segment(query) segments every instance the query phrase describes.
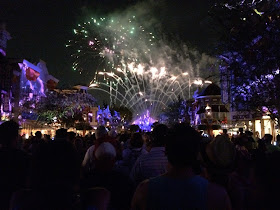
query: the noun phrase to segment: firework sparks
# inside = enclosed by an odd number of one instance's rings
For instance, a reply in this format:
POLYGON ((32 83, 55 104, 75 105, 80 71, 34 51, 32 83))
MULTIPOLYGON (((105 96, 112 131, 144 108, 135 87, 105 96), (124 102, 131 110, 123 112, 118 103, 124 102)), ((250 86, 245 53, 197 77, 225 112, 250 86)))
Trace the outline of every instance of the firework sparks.
POLYGON ((89 87, 95 89, 108 93, 110 96, 110 103, 118 104, 129 108, 136 114, 140 115, 149 110, 151 116, 156 117, 166 105, 178 97, 189 95, 187 91, 190 85, 190 77, 193 76, 193 68, 190 64, 190 55, 184 50, 185 46, 173 48, 163 42, 162 39, 157 39, 153 33, 145 30, 143 26, 137 23, 135 15, 130 18, 125 19, 109 18, 93 18, 89 21, 79 25, 73 30, 75 35, 74 39, 69 41, 67 47, 73 48, 73 52, 72 57, 74 57, 73 69, 82 72, 94 72, 94 78, 89 87))

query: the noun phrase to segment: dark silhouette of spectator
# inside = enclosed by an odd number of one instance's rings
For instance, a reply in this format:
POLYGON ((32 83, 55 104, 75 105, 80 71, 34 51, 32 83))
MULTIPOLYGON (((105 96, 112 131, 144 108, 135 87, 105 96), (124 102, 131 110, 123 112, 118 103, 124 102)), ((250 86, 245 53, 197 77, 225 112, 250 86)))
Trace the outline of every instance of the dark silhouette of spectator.
POLYGON ((237 129, 240 131, 238 133, 240 137, 242 135, 244 134, 244 129, 242 128, 237 129))
POLYGON ((223 131, 222 135, 226 136, 228 139, 229 137, 227 129, 223 129, 223 131))
POLYGON ((80 164, 82 164, 82 162, 86 152, 86 148, 85 150, 83 143, 83 139, 81 138, 75 138, 73 144, 74 144, 74 148, 76 149, 78 156, 80 164))
POLYGON ((0 125, 0 145, 1 143, 0 152, 0 209, 9 209, 9 204, 10 198, 13 192, 27 186, 27 182, 30 159, 29 155, 23 151, 18 149, 17 145, 19 126, 16 122, 12 121, 7 121, 0 125))
POLYGON ((142 154, 146 154, 148 153, 144 148, 143 150, 143 146, 144 140, 143 142, 142 134, 138 133, 133 133, 129 143, 130 145, 128 149, 123 150, 123 165, 127 167, 128 167, 129 172, 131 170, 139 156, 142 154))
POLYGON ((122 149, 127 149, 129 144, 129 139, 130 137, 128 133, 126 132, 120 135, 118 140, 121 144, 122 145, 122 149))
POLYGON ((121 146, 119 142, 116 139, 109 136, 108 135, 107 129, 103 126, 99 126, 96 130, 95 133, 96 139, 95 144, 88 148, 88 150, 87 150, 82 163, 82 174, 85 175, 85 176, 93 171, 95 166, 95 151, 98 147, 98 146, 104 142, 110 142, 115 148, 117 152, 117 159, 120 159, 121 155, 121 146))
POLYGON ((47 143, 51 141, 51 139, 50 135, 46 134, 45 133, 43 139, 45 143, 47 143))
POLYGON ((132 209, 213 209, 231 209, 229 198, 225 190, 217 185, 210 183, 205 179, 194 174, 193 165, 196 163, 199 150, 199 146, 201 138, 198 132, 189 126, 180 124, 175 126, 168 135, 168 139, 166 145, 166 153, 169 165, 167 172, 160 176, 146 180, 138 186, 134 195, 132 203, 132 209))
POLYGON ((96 188, 90 188, 84 191, 82 195, 82 209, 86 209, 88 210, 92 209, 103 210, 108 210, 110 206, 111 195, 110 191, 104 188, 98 187, 94 187, 96 188))
POLYGON ((249 152, 253 152, 253 149, 254 151, 257 147, 257 143, 254 139, 253 136, 253 132, 252 132, 248 130, 246 131, 245 132, 245 137, 247 138, 247 142, 246 142, 245 146, 248 150, 249 152))
POLYGON ((67 141, 68 139, 67 129, 61 128, 56 131, 55 140, 58 141, 67 141))
MULTIPOLYGON (((94 155, 95 145, 93 145, 88 148, 84 157, 84 159, 82 163, 82 167, 86 170, 84 171, 89 171, 93 165, 94 159, 94 155)), ((104 126, 98 126, 95 132, 95 136, 96 140, 106 137, 109 134, 104 126)))
POLYGON ((265 158, 257 159, 255 170, 255 181, 256 185, 253 192, 252 199, 252 205, 250 209, 254 209, 259 210, 267 209, 274 210, 279 209, 279 196, 280 182, 279 178, 280 174, 280 169, 278 166, 280 159, 280 151, 275 151, 267 154, 265 158))
POLYGON ((226 137, 222 135, 218 135, 217 137, 210 142, 201 146, 201 151, 202 163, 203 165, 206 169, 207 173, 206 178, 212 182, 216 183, 226 188, 228 185, 228 177, 230 173, 234 170, 235 163, 236 151, 233 143, 226 137))
POLYGON ((76 135, 72 130, 71 132, 67 132, 67 136, 69 141, 70 141, 70 143, 74 144, 75 139, 76 135))
POLYGON ((80 167, 75 149, 73 147, 68 141, 52 141, 40 147, 39 150, 34 153, 32 158, 31 177, 31 189, 27 189, 21 190, 15 193, 11 202, 11 208, 22 209, 76 209, 80 205, 79 200, 76 194, 79 187, 79 179, 80 167))
POLYGON ((129 209, 132 195, 133 193, 133 186, 128 176, 125 176, 124 174, 114 170, 114 167, 116 160, 117 153, 115 147, 111 143, 107 142, 102 142, 98 147, 95 152, 95 158, 96 156, 95 164, 95 168, 92 173, 83 180, 83 189, 86 190, 93 187, 101 187, 106 189, 111 192, 111 200, 110 205, 112 209, 129 209))
POLYGON ((266 151, 267 153, 271 153, 275 151, 280 151, 280 148, 272 144, 273 136, 270 134, 265 134, 263 138, 263 140, 266 146, 266 151))
POLYGON ((156 125, 152 132, 152 134, 151 149, 149 153, 141 155, 137 160, 131 171, 130 175, 131 179, 135 182, 136 186, 142 181, 149 178, 154 177, 155 177, 166 172, 167 168, 167 162, 168 164, 167 158, 165 154, 165 145, 167 137, 168 129, 167 125, 159 124, 157 125, 156 125))
POLYGON ((31 144, 29 148, 29 152, 32 154, 38 150, 38 149, 41 145, 45 143, 45 142, 42 138, 42 133, 40 131, 36 131, 35 134, 35 136, 31 138, 31 144))

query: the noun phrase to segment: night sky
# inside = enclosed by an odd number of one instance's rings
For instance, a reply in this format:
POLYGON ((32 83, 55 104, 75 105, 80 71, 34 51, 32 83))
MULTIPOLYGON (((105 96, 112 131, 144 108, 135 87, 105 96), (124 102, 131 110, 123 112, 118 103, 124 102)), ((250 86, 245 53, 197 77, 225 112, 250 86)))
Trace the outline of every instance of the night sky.
MULTIPOLYGON (((79 73, 72 70, 72 62, 69 51, 65 46, 66 42, 73 37, 73 29, 77 23, 84 21, 87 14, 109 14, 116 11, 121 12, 126 8, 139 2, 131 0, 82 0, 78 1, 64 0, 5 0, 0 2, 0 20, 4 20, 7 25, 7 29, 13 38, 8 42, 7 57, 20 58, 26 59, 32 62, 38 62, 40 58, 46 62, 49 72, 60 80, 60 87, 68 87, 79 83, 85 85, 89 83, 91 78, 84 74, 80 75, 79 73)), ((175 36, 179 36, 181 40, 188 43, 203 52, 212 49, 211 35, 205 26, 207 17, 207 12, 213 2, 208 0, 188 0, 184 1, 180 0, 158 0, 164 3, 160 10, 155 12, 155 14, 162 25, 165 32, 175 36)))

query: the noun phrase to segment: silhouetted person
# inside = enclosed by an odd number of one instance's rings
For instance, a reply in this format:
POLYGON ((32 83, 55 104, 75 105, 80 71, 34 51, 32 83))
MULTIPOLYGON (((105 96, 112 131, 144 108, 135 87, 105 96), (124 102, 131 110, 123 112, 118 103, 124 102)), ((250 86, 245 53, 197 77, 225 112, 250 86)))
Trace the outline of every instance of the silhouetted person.
POLYGON ((117 152, 117 159, 120 155, 121 157, 121 146, 119 142, 114 138, 108 135, 107 129, 103 126, 98 126, 95 132, 96 141, 95 142, 92 146, 87 149, 89 150, 87 150, 82 163, 83 174, 85 175, 89 173, 93 170, 94 170, 95 164, 95 151, 98 147, 98 146, 104 142, 110 142, 115 148, 117 152))
POLYGON ((151 149, 149 153, 139 156, 132 169, 130 175, 131 179, 135 182, 136 186, 142 181, 149 178, 154 177, 155 177, 166 172, 168 163, 167 158, 165 154, 165 145, 167 138, 168 128, 166 125, 162 124, 157 124, 159 125, 156 125, 152 132, 152 134, 151 149))
POLYGON ((268 153, 271 153, 275 151, 280 151, 280 148, 272 144, 273 136, 270 134, 265 134, 263 138, 264 143, 265 143, 267 151, 266 149, 267 154, 268 153))
POLYGON ((138 157, 142 154, 147 154, 148 152, 143 148, 143 144, 144 142, 141 133, 133 133, 129 143, 129 147, 128 148, 123 150, 123 165, 127 167, 128 167, 129 171, 131 170, 135 163, 138 157))
POLYGON ((76 135, 72 130, 71 132, 67 132, 67 136, 69 141, 70 141, 70 143, 74 144, 75 139, 76 135))
POLYGON ((31 144, 29 148, 29 150, 31 153, 32 154, 38 150, 38 149, 41 145, 45 143, 45 142, 42 138, 42 133, 40 131, 36 131, 35 134, 35 136, 31 138, 31 144))
POLYGON ((254 195, 252 197, 252 205, 251 209, 261 210, 266 209, 274 210, 279 209, 279 200, 280 178, 279 180, 280 172, 280 168, 278 167, 280 159, 280 151, 274 151, 274 152, 267 154, 265 158, 258 159, 255 170, 255 180, 256 186, 254 191, 254 195))
POLYGON ((240 136, 244 134, 243 129, 244 128, 239 128, 239 136, 240 136))
POLYGON ((10 198, 13 192, 21 188, 26 187, 29 167, 29 155, 21 150, 20 151, 17 147, 18 134, 19 126, 16 122, 12 121, 7 121, 0 125, 0 142, 1 146, 0 151, 0 209, 8 209, 10 198))
POLYGON ((22 190, 15 193, 11 202, 12 207, 20 209, 41 209, 45 210, 50 209, 74 209, 79 203, 76 194, 77 188, 78 190, 80 168, 77 154, 71 143, 67 141, 52 141, 42 146, 32 157, 31 178, 31 189, 22 190))
POLYGON ((108 142, 104 142, 99 145, 95 152, 95 167, 92 173, 83 180, 83 189, 85 190, 88 188, 97 187, 101 187, 106 189, 111 192, 111 199, 110 206, 114 209, 118 209, 122 210, 129 209, 132 195, 133 193, 133 185, 128 176, 126 176, 122 173, 121 173, 116 170, 114 170, 114 166, 116 161, 117 153, 115 148, 112 144, 108 142))
POLYGON ((167 210, 172 209, 231 209, 231 208, 228 196, 226 192, 223 188, 209 182, 205 179, 194 174, 193 166, 197 160, 199 149, 200 137, 199 133, 189 126, 186 126, 181 124, 175 126, 171 131, 168 137, 166 145, 166 153, 168 160, 168 169, 166 173, 160 176, 143 181, 137 188, 132 201, 132 209, 163 209, 167 210))
POLYGON ((58 141, 66 141, 68 140, 68 136, 67 129, 61 128, 56 131, 55 140, 58 141))

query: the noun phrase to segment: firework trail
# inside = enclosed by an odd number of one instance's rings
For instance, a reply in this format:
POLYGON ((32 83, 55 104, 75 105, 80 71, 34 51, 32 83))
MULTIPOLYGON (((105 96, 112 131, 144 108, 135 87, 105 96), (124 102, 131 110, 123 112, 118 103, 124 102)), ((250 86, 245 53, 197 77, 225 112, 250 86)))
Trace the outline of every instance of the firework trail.
POLYGON ((153 32, 148 31, 141 25, 137 21, 136 16, 131 16, 124 18, 113 17, 99 18, 92 18, 88 21, 78 25, 73 31, 75 35, 73 40, 70 40, 66 47, 72 48, 72 57, 74 58, 73 69, 81 73, 86 72, 93 72, 93 79, 90 84, 91 88, 100 90, 110 95, 110 103, 116 104, 130 108, 135 113, 140 115, 148 110, 153 117, 157 117, 163 108, 179 96, 179 95, 187 99, 190 95, 191 78, 198 74, 199 68, 193 68, 192 61, 192 57, 198 57, 195 53, 189 51, 185 45, 176 45, 163 39, 161 35, 157 37, 153 32))

